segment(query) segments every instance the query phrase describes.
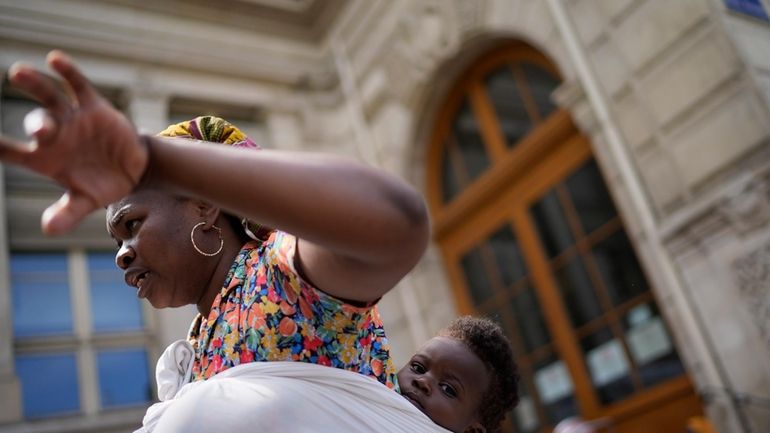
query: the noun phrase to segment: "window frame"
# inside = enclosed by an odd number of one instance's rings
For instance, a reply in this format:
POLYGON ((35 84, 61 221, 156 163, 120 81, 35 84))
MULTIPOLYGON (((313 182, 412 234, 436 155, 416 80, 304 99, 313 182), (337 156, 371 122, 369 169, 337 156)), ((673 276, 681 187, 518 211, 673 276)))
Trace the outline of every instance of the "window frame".
MULTIPOLYGON (((522 376, 531 375, 536 364, 552 355, 566 364, 580 416, 588 418, 604 417, 626 419, 638 413, 651 411, 650 407, 662 401, 678 399, 677 404, 690 405, 696 400, 689 378, 684 374, 644 387, 622 400, 612 403, 602 404, 595 390, 579 337, 571 321, 530 213, 530 207, 552 188, 562 183, 581 166, 593 158, 590 143, 578 130, 567 111, 558 108, 539 123, 512 148, 507 148, 496 120, 482 119, 496 116, 482 96, 475 96, 473 105, 476 121, 484 134, 490 164, 487 170, 461 189, 453 198, 445 202, 443 188, 443 160, 455 115, 468 94, 487 93, 480 87, 484 76, 502 65, 520 60, 535 63, 558 76, 555 66, 534 48, 520 41, 515 41, 484 56, 456 80, 438 114, 428 144, 426 167, 426 183, 427 201, 433 217, 434 239, 442 254, 452 290, 461 314, 479 314, 465 279, 462 260, 468 252, 486 243, 505 223, 511 226, 529 271, 527 278, 539 302, 551 338, 550 343, 527 354, 522 376), (693 396, 686 402, 682 396, 693 396)), ((506 294, 495 294, 487 302, 498 303, 513 299, 512 289, 506 288, 506 294)), ((622 314, 618 305, 611 311, 602 311, 600 316, 609 330, 609 318, 622 314)), ((522 386, 528 387, 528 394, 533 397, 533 377, 523 377, 522 386)), ((624 226, 619 214, 608 225, 624 226)), ((540 420, 545 419, 541 405, 535 404, 540 420)), ((548 432, 548 424, 541 424, 537 432, 548 432)), ((512 341, 518 354, 522 342, 512 341)), ((652 290, 648 290, 643 297, 653 299, 652 290)), ((510 317, 500 317, 505 323, 513 323, 510 317)), ((635 297, 633 303, 644 303, 635 297)), ((652 288, 652 280, 647 278, 648 285, 652 288)))

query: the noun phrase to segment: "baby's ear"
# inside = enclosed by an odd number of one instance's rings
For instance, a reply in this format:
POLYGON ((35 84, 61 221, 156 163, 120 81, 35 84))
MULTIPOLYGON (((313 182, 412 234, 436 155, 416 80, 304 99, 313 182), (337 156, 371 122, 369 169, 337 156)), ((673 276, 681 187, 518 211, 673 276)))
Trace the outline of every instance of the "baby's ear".
POLYGON ((475 421, 467 427, 466 428, 464 432, 465 433, 486 433, 486 429, 479 421, 475 421))

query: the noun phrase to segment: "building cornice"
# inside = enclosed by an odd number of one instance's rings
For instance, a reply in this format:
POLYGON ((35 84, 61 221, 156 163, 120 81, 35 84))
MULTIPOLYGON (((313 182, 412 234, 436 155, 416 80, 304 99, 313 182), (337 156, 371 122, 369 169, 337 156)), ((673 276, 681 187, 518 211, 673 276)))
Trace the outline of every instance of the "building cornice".
POLYGON ((74 52, 127 60, 155 65, 216 74, 223 76, 246 78, 288 85, 296 85, 315 75, 328 76, 328 61, 317 43, 299 42, 259 33, 258 28, 251 32, 210 23, 200 23, 184 17, 157 14, 150 11, 101 2, 70 1, 67 8, 56 7, 48 0, 19 2, 0 1, 0 39, 39 46, 45 49, 60 48, 74 52))

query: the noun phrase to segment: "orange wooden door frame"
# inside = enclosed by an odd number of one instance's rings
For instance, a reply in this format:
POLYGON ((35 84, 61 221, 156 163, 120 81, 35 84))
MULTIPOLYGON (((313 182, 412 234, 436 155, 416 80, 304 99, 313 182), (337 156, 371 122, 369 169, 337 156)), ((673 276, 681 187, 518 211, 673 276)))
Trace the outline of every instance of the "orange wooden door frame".
POLYGON ((571 377, 581 416, 588 419, 610 417, 619 427, 618 432, 636 432, 639 423, 664 418, 676 418, 675 424, 700 412, 700 405, 689 380, 685 375, 642 390, 621 401, 607 405, 602 405, 594 388, 576 335, 539 240, 529 212, 530 205, 551 188, 592 158, 590 144, 579 132, 566 111, 560 110, 539 121, 536 127, 512 149, 508 148, 483 83, 483 77, 497 67, 519 61, 532 62, 558 76, 558 71, 545 57, 528 45, 517 42, 494 51, 472 66, 449 93, 437 119, 427 152, 427 197, 434 221, 434 237, 440 248, 459 310, 464 314, 476 313, 460 262, 464 255, 503 225, 511 227, 520 245, 556 354, 565 362, 571 377), (477 120, 490 165, 486 171, 462 190, 460 194, 448 203, 443 203, 442 180, 442 162, 444 145, 451 133, 453 117, 467 99, 477 120), (669 404, 675 411, 665 409, 664 404, 669 404), (687 407, 688 414, 677 413, 687 407))

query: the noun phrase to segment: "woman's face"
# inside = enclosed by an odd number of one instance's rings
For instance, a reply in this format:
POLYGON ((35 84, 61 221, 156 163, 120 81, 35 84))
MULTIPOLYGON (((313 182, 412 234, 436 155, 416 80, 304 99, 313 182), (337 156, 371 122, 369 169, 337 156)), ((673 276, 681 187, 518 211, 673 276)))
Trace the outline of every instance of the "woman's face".
MULTIPOLYGON (((195 251, 190 241, 190 230, 202 219, 193 201, 181 199, 171 195, 153 191, 138 191, 107 207, 107 229, 118 245, 116 265, 125 271, 126 284, 137 288, 137 296, 148 300, 155 308, 174 307, 197 303, 204 292, 214 270, 213 262, 195 251)), ((198 228, 196 235, 198 246, 205 251, 215 251, 219 245, 219 237, 215 231, 203 232, 198 228)))

